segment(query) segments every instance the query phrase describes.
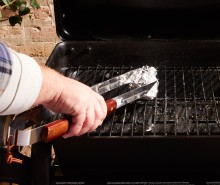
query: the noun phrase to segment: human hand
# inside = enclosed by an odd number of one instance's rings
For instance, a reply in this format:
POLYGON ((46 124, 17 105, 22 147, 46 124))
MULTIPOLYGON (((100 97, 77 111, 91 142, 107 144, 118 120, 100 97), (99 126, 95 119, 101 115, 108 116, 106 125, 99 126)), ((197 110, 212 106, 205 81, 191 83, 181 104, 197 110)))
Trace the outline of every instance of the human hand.
POLYGON ((50 69, 42 67, 43 79, 43 85, 38 99, 35 104, 42 104, 46 107, 53 111, 67 114, 72 116, 72 123, 70 126, 68 131, 63 137, 67 138, 67 137, 83 135, 85 133, 94 131, 99 125, 101 125, 107 113, 107 107, 103 97, 94 91, 89 87, 75 80, 65 77, 50 69))

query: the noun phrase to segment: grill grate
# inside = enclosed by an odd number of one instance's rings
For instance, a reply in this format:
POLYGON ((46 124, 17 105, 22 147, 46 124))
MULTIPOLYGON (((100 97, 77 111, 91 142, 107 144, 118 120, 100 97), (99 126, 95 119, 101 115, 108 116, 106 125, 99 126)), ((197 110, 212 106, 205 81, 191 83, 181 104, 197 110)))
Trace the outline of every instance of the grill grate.
MULTIPOLYGON (((219 67, 179 67, 159 67, 157 76, 159 80, 159 92, 157 96, 154 100, 138 100, 117 110, 114 114, 106 118, 105 122, 95 131, 88 136, 139 136, 162 135, 220 135, 220 123, 219 119, 220 109, 220 78, 219 67)), ((105 67, 101 66, 91 67, 80 67, 63 68, 61 71, 64 75, 82 82, 90 86, 113 77, 124 73, 130 70, 134 69, 134 67, 123 66, 121 67, 105 67)), ((123 86, 117 89, 107 93, 103 96, 107 99, 118 95, 127 91, 129 87, 123 86)))

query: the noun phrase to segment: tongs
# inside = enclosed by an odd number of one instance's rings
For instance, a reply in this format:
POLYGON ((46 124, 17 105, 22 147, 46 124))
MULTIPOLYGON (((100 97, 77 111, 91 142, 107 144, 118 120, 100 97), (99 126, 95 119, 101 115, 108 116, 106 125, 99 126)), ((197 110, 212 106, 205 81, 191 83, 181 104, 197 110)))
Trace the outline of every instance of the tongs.
MULTIPOLYGON (((52 116, 53 118, 56 114, 53 112, 40 105, 40 106, 36 107, 18 115, 15 118, 11 123, 9 129, 8 140, 11 144, 19 146, 25 146, 33 144, 41 141, 48 142, 56 139, 64 134, 68 131, 69 125, 69 118, 64 116, 64 118, 53 121, 44 125, 33 128, 33 126, 40 122, 51 119, 52 116)), ((154 82, 141 86, 120 95, 116 97, 106 100, 107 110, 107 115, 112 114, 117 109, 122 106, 141 98, 148 93, 151 89, 158 81, 154 81, 154 82)), ((102 95, 107 92, 126 84, 130 83, 129 78, 133 75, 134 70, 133 70, 113 78, 95 85, 91 87, 93 90, 102 95)))

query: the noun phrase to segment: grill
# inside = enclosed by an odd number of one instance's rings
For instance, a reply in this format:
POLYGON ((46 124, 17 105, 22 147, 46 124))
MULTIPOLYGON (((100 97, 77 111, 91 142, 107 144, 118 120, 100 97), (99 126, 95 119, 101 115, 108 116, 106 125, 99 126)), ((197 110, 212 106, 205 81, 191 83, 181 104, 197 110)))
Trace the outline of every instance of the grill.
MULTIPOLYGON (((120 109, 112 116, 107 119, 104 124, 88 136, 127 136, 172 135, 214 135, 219 134, 219 116, 220 112, 219 97, 220 86, 219 82, 220 78, 219 73, 219 67, 184 67, 178 68, 174 67, 170 68, 162 67, 158 67, 158 78, 160 82, 159 93, 155 100, 139 100, 132 104, 120 109)), ((90 86, 100 82, 134 69, 134 67, 106 67, 99 66, 95 67, 78 67, 66 68, 61 70, 64 75, 74 79, 76 79, 90 86)), ((123 86, 111 92, 109 92, 104 95, 106 99, 110 98, 127 91, 129 87, 123 86)))
MULTIPOLYGON (((62 175, 51 180, 55 182, 93 182, 100 181, 102 185, 111 182, 171 182, 191 182, 197 184, 219 181, 220 175, 219 145, 220 141, 220 71, 219 63, 220 59, 220 44, 219 40, 220 26, 219 1, 213 0, 207 1, 203 0, 193 1, 188 0, 180 3, 175 0, 143 1, 100 1, 94 0, 66 1, 54 0, 57 33, 63 40, 54 49, 46 65, 56 70, 66 76, 77 80, 91 86, 139 67, 146 65, 155 67, 158 71, 159 87, 158 95, 154 100, 140 99, 116 110, 116 112, 105 119, 103 124, 93 132, 82 136, 65 139, 61 138, 52 143, 56 154, 56 159, 53 168, 62 170, 62 175)), ((39 143, 32 146, 33 172, 35 180, 40 184, 45 183, 51 173, 46 170, 39 174, 42 169, 50 169, 50 160, 46 163, 45 158, 50 159, 48 145, 39 143)), ((128 86, 124 85, 103 95, 106 100, 128 91, 128 86)))
MULTIPOLYGON (((71 138, 66 140, 60 139, 53 143, 56 153, 59 167, 67 179, 86 182, 100 181, 104 183, 111 181, 189 181, 198 184, 219 178, 219 153, 218 147, 220 132, 219 118, 220 110, 219 98, 220 92, 220 69, 218 63, 219 55, 215 52, 219 44, 208 41, 203 41, 202 47, 198 47, 198 40, 179 41, 173 40, 167 43, 162 40, 156 40, 143 43, 137 42, 132 46, 132 42, 119 42, 117 46, 111 43, 106 46, 105 42, 91 43, 72 42, 59 46, 55 50, 48 62, 49 65, 67 77, 75 79, 91 86, 147 64, 152 65, 158 69, 159 89, 157 97, 153 100, 140 99, 116 110, 114 114, 107 117, 102 125, 93 132, 77 138, 71 138), (163 51, 157 51, 157 46, 161 47, 163 51), (125 45, 128 52, 124 52, 125 45), (65 50, 72 50, 71 54, 65 50), (115 46, 118 52, 113 51, 115 46), (105 54, 102 50, 108 50, 105 54), (212 61, 211 65, 206 61, 212 61), (135 64, 133 58, 137 59, 135 64), (211 55, 206 53, 211 51, 211 55)), ((128 84, 104 94, 105 100, 128 91, 128 84)))

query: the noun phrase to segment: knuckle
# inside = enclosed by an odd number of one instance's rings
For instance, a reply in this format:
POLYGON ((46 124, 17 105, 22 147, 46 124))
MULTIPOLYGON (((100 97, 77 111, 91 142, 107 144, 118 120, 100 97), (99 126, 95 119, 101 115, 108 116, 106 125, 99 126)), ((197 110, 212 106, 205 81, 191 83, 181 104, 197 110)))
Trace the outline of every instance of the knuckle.
POLYGON ((83 130, 86 130, 87 128, 87 130, 93 126, 94 122, 94 121, 87 120, 84 124, 83 126, 83 130))
POLYGON ((99 95, 101 101, 105 102, 105 100, 103 96, 99 95))

